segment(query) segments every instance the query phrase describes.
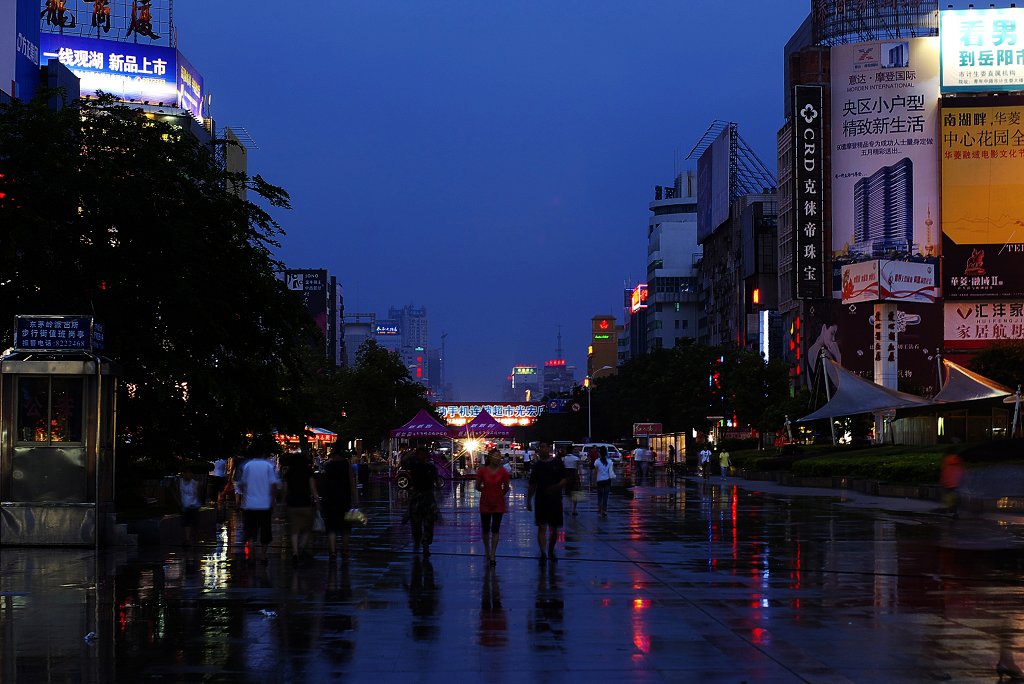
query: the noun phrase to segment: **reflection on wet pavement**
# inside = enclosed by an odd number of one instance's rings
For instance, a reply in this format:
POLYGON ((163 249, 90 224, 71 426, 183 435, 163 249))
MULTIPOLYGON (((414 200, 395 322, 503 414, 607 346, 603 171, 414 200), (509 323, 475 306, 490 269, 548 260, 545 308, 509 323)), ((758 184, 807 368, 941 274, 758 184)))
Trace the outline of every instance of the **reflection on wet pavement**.
POLYGON ((370 524, 355 531, 350 562, 329 564, 323 540, 296 569, 282 544, 286 532, 280 519, 270 564, 262 565, 246 556, 237 519, 229 514, 211 539, 195 548, 149 547, 128 550, 4 549, 0 553, 0 681, 5 683, 146 681, 195 682, 439 681, 484 675, 497 681, 610 681, 795 682, 994 681, 999 650, 1024 648, 1022 527, 1015 520, 947 519, 916 503, 845 502, 842 496, 806 496, 717 481, 684 481, 637 489, 633 499, 613 496, 610 517, 599 519, 592 500, 581 505, 579 517, 566 517, 558 562, 538 562, 531 514, 523 506, 524 483, 517 481, 502 529, 497 567, 489 567, 482 554, 474 491, 460 483, 440 494, 444 517, 428 559, 412 554, 408 531, 400 525, 404 495, 383 485, 364 494, 370 524))

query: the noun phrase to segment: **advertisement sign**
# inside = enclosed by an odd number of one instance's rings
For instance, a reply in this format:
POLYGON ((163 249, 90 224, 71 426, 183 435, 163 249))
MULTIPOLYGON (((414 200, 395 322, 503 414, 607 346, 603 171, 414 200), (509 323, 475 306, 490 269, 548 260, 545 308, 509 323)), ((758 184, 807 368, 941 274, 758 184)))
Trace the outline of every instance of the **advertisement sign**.
POLYGON ((940 12, 941 65, 941 89, 943 93, 1012 90, 1024 90, 1024 9, 1011 7, 1003 9, 992 8, 959 10, 944 10, 940 12))
POLYGON ((716 229, 728 220, 732 187, 732 173, 730 164, 734 126, 728 125, 715 139, 700 156, 698 162, 697 241, 701 242, 708 238, 716 229))
POLYGON ((165 46, 117 42, 86 37, 44 33, 40 37, 42 62, 55 58, 66 66, 80 79, 81 96, 94 97, 101 91, 110 94, 123 101, 180 107, 190 112, 197 120, 202 121, 202 78, 177 50, 165 46))
POLYGON ((1024 299, 1017 300, 962 303, 945 303, 944 308, 944 326, 945 348, 950 349, 981 349, 1001 341, 1024 341, 1024 299))
POLYGON ((852 303, 872 301, 902 301, 928 303, 933 303, 937 300, 936 266, 930 263, 882 260, 874 260, 842 266, 842 303, 852 303))
POLYGON ((287 289, 300 293, 305 307, 326 338, 328 333, 327 326, 328 299, 327 292, 327 270, 288 270, 281 273, 287 289))
POLYGON ((841 299, 844 304, 875 301, 879 299, 878 261, 867 261, 842 266, 842 282, 841 299))
POLYGON ((512 370, 513 375, 537 375, 537 368, 534 366, 515 366, 512 370))
POLYGON ((808 357, 817 353, 822 345, 828 350, 828 355, 848 370, 868 380, 875 381, 874 369, 876 356, 887 363, 891 350, 894 362, 898 357, 898 389, 929 397, 939 390, 936 357, 942 345, 943 333, 943 312, 940 304, 894 302, 892 321, 887 316, 876 320, 874 303, 845 304, 835 300, 830 319, 821 321, 808 321, 808 339, 815 338, 807 352, 808 357), (895 349, 889 350, 889 333, 894 335, 895 349))
POLYGON ((648 308, 647 302, 649 294, 648 289, 648 284, 640 284, 631 292, 631 301, 630 312, 635 314, 641 310, 648 308))
POLYGON ((1024 159, 1024 105, 1010 106, 944 107, 942 115, 943 220, 943 291, 947 299, 980 298, 1024 298, 1024 177, 1020 172, 1024 159))
POLYGON ((467 424, 484 409, 500 423, 507 426, 523 426, 532 425, 545 409, 545 404, 536 402, 505 402, 497 403, 475 402, 462 403, 450 402, 434 403, 435 408, 442 420, 451 426, 461 426, 467 424))
POLYGON ((824 245, 824 194, 823 171, 824 160, 823 89, 819 86, 807 86, 797 85, 795 89, 794 111, 795 115, 794 128, 794 175, 795 181, 794 206, 796 214, 795 229, 795 278, 795 295, 797 299, 820 299, 825 296, 826 284, 830 279, 830 274, 825 274, 824 245))
POLYGON ((831 126, 832 250, 835 258, 918 255, 930 258, 938 257, 937 221, 939 217, 938 132, 939 67, 938 38, 915 38, 901 41, 856 43, 836 46, 831 48, 832 102, 831 126))
POLYGON ((15 350, 24 351, 99 351, 104 349, 104 340, 102 324, 96 323, 91 316, 16 316, 15 325, 15 350))
POLYGON ((35 0, 4 0, 0 5, 0 91, 23 100, 32 99, 39 81, 40 50, 39 43, 39 3, 35 0))
POLYGON ((633 437, 661 435, 663 432, 663 423, 633 423, 633 437))

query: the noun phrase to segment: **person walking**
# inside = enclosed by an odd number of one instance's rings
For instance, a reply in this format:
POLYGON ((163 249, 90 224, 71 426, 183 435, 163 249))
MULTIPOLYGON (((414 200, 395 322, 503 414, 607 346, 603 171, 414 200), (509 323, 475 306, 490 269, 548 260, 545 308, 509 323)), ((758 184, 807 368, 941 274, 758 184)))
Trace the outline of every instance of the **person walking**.
POLYGON ((700 474, 705 479, 709 477, 710 473, 710 465, 712 454, 712 452, 709 446, 706 445, 699 453, 700 474))
POLYGON ((592 485, 596 487, 598 503, 598 514, 602 517, 607 517, 608 503, 612 481, 615 477, 614 464, 607 456, 607 451, 605 447, 596 448, 592 447, 590 451, 592 472, 591 477, 592 485))
POLYGON ((305 552, 308 546, 312 530, 315 510, 314 504, 317 497, 316 493, 317 489, 309 459, 298 450, 285 455, 282 461, 281 474, 285 489, 285 501, 291 544, 293 566, 299 566, 300 554, 305 552))
POLYGON ((424 556, 430 556, 430 546, 433 540, 434 525, 439 516, 439 512, 435 496, 435 487, 438 477, 437 467, 428 460, 429 452, 425 447, 417 447, 414 453, 414 457, 409 466, 410 481, 409 519, 412 526, 412 535, 415 552, 419 552, 421 547, 424 556))
POLYGON ((644 442, 640 442, 633 452, 633 461, 638 470, 635 483, 640 484, 647 480, 649 472, 651 453, 644 442))
POLYGON ((220 496, 225 484, 227 476, 227 460, 223 457, 219 457, 213 461, 212 467, 208 474, 207 481, 207 499, 215 505, 220 504, 220 496))
POLYGON ((338 537, 341 536, 341 551, 343 560, 347 560, 349 555, 350 533, 350 524, 345 521, 345 513, 359 505, 359 496, 356 476, 351 463, 340 448, 333 448, 330 457, 324 465, 314 495, 317 496, 328 544, 329 562, 336 562, 338 549, 338 537))
POLYGON ((566 485, 565 471, 562 462, 553 458, 548 443, 541 442, 537 447, 537 459, 531 468, 527 496, 527 511, 534 511, 537 528, 537 542, 540 549, 540 559, 545 560, 549 557, 556 561, 555 549, 557 538, 557 530, 563 525, 562 493, 566 485))
POLYGON ((951 453, 946 455, 941 466, 940 483, 944 491, 943 496, 943 504, 954 518, 958 518, 959 496, 959 490, 963 482, 965 470, 962 458, 956 453, 951 453))
POLYGON ((493 449, 487 453, 487 462, 477 470, 475 489, 481 494, 479 502, 482 540, 489 565, 496 565, 496 550, 499 538, 499 531, 503 515, 507 510, 506 495, 510 488, 510 475, 502 465, 502 458, 499 450, 493 449))
POLYGON ((580 459, 575 453, 573 445, 566 448, 566 452, 562 459, 566 477, 566 493, 572 504, 572 516, 577 516, 578 501, 584 496, 582 490, 578 467, 580 459))
POLYGON ((178 480, 178 493, 181 512, 181 521, 183 532, 183 545, 188 546, 192 544, 194 539, 194 534, 201 502, 199 497, 198 482, 194 477, 192 467, 186 466, 178 480))
POLYGON ((719 456, 720 474, 723 479, 727 479, 731 466, 732 466, 730 454, 727 450, 723 449, 720 453, 719 456))
POLYGON ((243 523, 246 543, 258 561, 264 564, 268 562, 267 550, 272 539, 272 509, 276 495, 281 483, 271 459, 275 455, 269 451, 265 451, 244 462, 236 484, 236 488, 241 497, 241 506, 243 513, 243 523), (260 545, 260 554, 256 550, 257 540, 260 545))

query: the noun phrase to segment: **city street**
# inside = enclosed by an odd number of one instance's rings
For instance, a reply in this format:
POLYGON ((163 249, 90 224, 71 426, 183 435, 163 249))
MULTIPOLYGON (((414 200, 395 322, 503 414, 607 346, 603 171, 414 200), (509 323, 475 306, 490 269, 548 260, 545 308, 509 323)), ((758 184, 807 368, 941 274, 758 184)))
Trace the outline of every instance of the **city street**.
POLYGON ((0 557, 0 680, 7 684, 46 682, 233 682, 406 681, 775 682, 995 682, 999 648, 1024 649, 1021 615, 1022 526, 1015 519, 948 518, 928 502, 863 497, 847 502, 840 494, 760 487, 760 483, 713 478, 709 483, 690 479, 613 494, 609 518, 598 519, 593 498, 567 519, 558 562, 538 561, 531 514, 524 509, 525 481, 514 480, 512 511, 504 520, 496 570, 488 570, 482 556, 472 483, 459 483, 440 494, 444 518, 429 559, 413 555, 407 530, 401 523, 404 494, 385 485, 372 485, 363 504, 370 523, 355 533, 351 562, 331 567, 320 539, 314 556, 295 569, 282 546, 284 530, 276 530, 275 551, 267 567, 245 558, 236 543, 239 532, 232 517, 218 527, 216 539, 197 548, 149 547, 105 551, 5 548, 0 557))

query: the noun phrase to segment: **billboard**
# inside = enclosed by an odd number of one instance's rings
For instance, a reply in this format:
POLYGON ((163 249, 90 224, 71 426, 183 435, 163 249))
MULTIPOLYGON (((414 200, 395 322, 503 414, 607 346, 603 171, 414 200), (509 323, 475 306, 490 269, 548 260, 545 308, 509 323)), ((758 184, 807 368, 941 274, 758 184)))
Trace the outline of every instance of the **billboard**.
POLYGON ((40 51, 39 44, 39 3, 35 0, 3 0, 0 4, 0 91, 23 100, 31 99, 39 82, 40 51))
POLYGON ((375 325, 374 330, 374 335, 396 336, 400 335, 400 325, 396 322, 380 322, 375 325))
POLYGON ((326 339, 328 335, 327 321, 328 307, 327 271, 320 268, 320 270, 287 270, 281 273, 287 289, 300 293, 304 305, 308 313, 314 320, 326 339))
POLYGON ((946 349, 961 349, 965 350, 986 348, 997 342, 1014 341, 1024 341, 1024 298, 1010 301, 960 302, 947 302, 944 306, 944 336, 946 349))
POLYGON ((1024 8, 1011 8, 1001 9, 944 10, 940 12, 941 68, 941 89, 943 93, 1012 90, 1024 90, 1024 8))
POLYGON ((795 295, 797 299, 820 299, 825 296, 827 283, 831 276, 825 272, 824 248, 824 182, 823 177, 824 155, 824 126, 823 89, 819 86, 796 85, 794 89, 794 170, 795 188, 794 192, 795 224, 795 295))
POLYGON ((697 241, 702 242, 729 218, 730 202, 732 191, 732 177, 730 161, 732 152, 732 139, 735 129, 734 125, 729 124, 704 151, 698 159, 697 241))
POLYGON ((1024 104, 1013 106, 944 107, 942 114, 942 182, 943 292, 947 299, 978 298, 1024 298, 1024 178, 1021 174, 1021 165, 1024 160, 1024 104))
POLYGON ((649 307, 647 303, 649 295, 648 284, 638 284, 636 288, 634 288, 631 294, 630 312, 635 314, 641 310, 649 307))
POLYGON ((497 403, 481 402, 443 402, 434 404, 435 409, 442 420, 450 426, 461 426, 467 424, 484 409, 500 423, 507 426, 524 426, 533 424, 545 409, 545 404, 537 402, 501 402, 497 403))
POLYGON ((938 258, 938 233, 932 229, 939 217, 938 133, 939 65, 938 37, 839 45, 831 48, 831 183, 832 251, 836 259, 916 255, 938 258))
POLYGON ((123 101, 178 107, 186 110, 199 121, 204 121, 202 108, 203 86, 202 77, 175 48, 153 45, 117 42, 86 37, 43 33, 40 37, 42 62, 55 58, 70 69, 81 81, 81 96, 94 97, 101 91, 110 94, 123 101))
POLYGON ((872 301, 901 301, 927 303, 934 303, 938 295, 936 278, 937 266, 929 263, 883 260, 874 260, 842 266, 842 303, 852 303, 872 301))

